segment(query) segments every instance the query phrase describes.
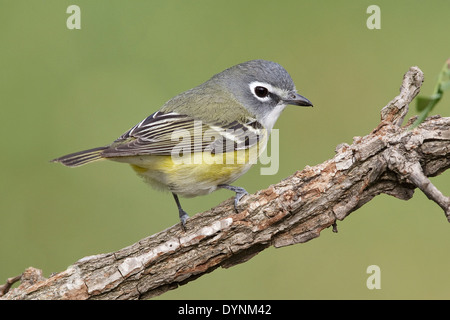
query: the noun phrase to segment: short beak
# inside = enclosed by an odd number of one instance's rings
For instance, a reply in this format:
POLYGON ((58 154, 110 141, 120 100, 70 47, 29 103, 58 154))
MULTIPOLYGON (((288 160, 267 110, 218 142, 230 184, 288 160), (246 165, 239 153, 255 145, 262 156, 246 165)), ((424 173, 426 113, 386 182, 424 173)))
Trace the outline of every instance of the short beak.
POLYGON ((283 101, 287 103, 287 104, 301 106, 310 106, 312 107, 313 105, 308 99, 302 96, 297 93, 292 93, 288 99, 284 99, 283 101))

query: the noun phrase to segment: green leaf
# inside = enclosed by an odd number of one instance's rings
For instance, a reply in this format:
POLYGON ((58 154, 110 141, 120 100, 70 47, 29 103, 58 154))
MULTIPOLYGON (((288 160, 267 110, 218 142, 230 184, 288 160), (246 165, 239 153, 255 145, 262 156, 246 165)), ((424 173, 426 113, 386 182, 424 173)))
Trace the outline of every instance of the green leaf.
POLYGON ((430 97, 422 96, 418 96, 416 99, 416 110, 419 112, 423 111, 433 99, 430 97))
POLYGON ((441 89, 440 87, 438 91, 439 92, 435 93, 428 98, 431 98, 429 99, 433 101, 436 100, 440 100, 442 96, 441 90, 440 89, 441 89))
POLYGON ((418 96, 416 99, 416 108, 418 112, 420 112, 416 120, 412 125, 410 129, 417 127, 428 115, 434 108, 438 103, 442 97, 444 91, 450 88, 450 80, 448 80, 447 76, 450 76, 450 58, 447 60, 439 74, 437 83, 436 83, 433 94, 430 96, 418 96))
POLYGON ((441 82, 440 85, 441 90, 444 91, 450 89, 450 81, 444 81, 446 82, 441 82))

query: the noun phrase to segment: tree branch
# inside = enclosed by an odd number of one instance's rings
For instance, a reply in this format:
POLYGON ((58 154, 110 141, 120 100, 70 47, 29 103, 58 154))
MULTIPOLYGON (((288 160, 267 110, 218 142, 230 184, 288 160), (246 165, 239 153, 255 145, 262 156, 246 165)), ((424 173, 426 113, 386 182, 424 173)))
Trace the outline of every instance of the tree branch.
POLYGON ((353 145, 341 144, 336 149, 336 155, 331 159, 313 167, 309 166, 276 184, 242 199, 239 214, 234 212, 233 201, 229 199, 211 210, 195 215, 187 221, 187 232, 183 232, 177 225, 142 240, 116 252, 85 257, 71 265, 66 270, 53 275, 47 279, 43 278, 40 270, 29 268, 22 275, 20 287, 9 290, 2 299, 141 299, 156 296, 193 280, 219 267, 227 268, 246 261, 269 246, 281 247, 305 242, 318 237, 321 231, 341 220, 379 194, 384 193, 406 200, 411 198, 416 186, 443 209, 450 222, 450 199, 442 194, 427 178, 438 175, 450 167, 450 118, 431 117, 413 131, 401 126, 410 102, 418 93, 423 81, 423 74, 419 68, 413 66, 404 76, 399 95, 381 110, 381 123, 367 136, 354 138, 353 145))

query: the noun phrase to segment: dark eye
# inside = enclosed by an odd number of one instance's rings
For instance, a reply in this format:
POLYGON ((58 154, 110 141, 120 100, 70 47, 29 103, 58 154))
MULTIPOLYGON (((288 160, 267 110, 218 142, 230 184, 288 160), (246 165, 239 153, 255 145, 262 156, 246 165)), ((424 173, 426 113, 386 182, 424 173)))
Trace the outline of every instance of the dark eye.
POLYGON ((258 86, 254 88, 254 91, 257 96, 261 98, 264 98, 268 96, 269 92, 267 88, 260 86, 258 86))

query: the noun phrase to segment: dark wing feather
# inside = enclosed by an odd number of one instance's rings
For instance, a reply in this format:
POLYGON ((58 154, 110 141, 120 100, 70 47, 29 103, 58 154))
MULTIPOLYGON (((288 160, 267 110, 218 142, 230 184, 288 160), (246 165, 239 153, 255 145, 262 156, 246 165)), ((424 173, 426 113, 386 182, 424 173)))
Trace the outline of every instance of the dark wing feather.
POLYGON ((250 119, 245 123, 235 121, 227 125, 220 125, 207 124, 188 116, 175 113, 163 113, 158 111, 146 118, 121 136, 102 152, 102 157, 108 158, 129 156, 146 155, 171 155, 174 149, 190 150, 190 152, 208 151, 212 153, 218 153, 241 149, 247 149, 254 145, 260 140, 262 132, 262 126, 255 119, 250 119))

